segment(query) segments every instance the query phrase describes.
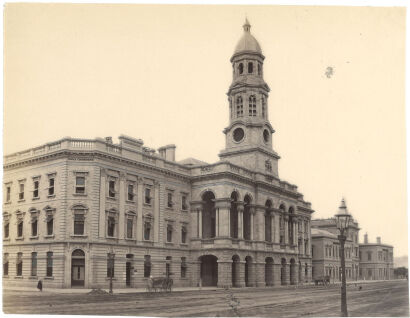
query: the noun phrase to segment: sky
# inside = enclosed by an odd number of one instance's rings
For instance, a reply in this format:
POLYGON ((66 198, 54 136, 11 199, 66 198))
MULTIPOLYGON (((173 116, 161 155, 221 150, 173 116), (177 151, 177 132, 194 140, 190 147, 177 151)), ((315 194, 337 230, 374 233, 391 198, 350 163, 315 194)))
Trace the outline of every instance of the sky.
POLYGON ((406 179, 405 74, 405 8, 360 7, 189 5, 27 4, 11 3, 5 5, 4 31, 4 150, 6 154, 37 146, 63 137, 90 138, 112 136, 115 142, 121 134, 143 139, 144 145, 155 148, 168 144, 176 144, 176 160, 192 157, 211 163, 218 161, 218 154, 224 147, 225 138, 222 131, 228 124, 228 102, 226 93, 232 80, 232 67, 229 60, 243 31, 242 26, 246 16, 252 26, 251 31, 258 41, 265 56, 264 77, 271 89, 268 101, 270 122, 276 131, 273 137, 273 148, 280 154, 279 169, 280 178, 296 185, 315 211, 313 218, 334 217, 343 196, 354 218, 359 222, 361 243, 366 232, 374 243, 379 235, 384 243, 394 245, 394 256, 408 255, 406 179), (326 76, 328 67, 333 68, 333 75, 326 76))

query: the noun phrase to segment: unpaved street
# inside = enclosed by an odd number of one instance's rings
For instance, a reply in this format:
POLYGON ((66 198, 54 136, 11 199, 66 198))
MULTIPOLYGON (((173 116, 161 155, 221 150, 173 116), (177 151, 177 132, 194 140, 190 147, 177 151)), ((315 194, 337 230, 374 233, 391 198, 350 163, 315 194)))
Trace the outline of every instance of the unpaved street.
MULTIPOLYGON (((284 288, 247 288, 239 289, 190 291, 150 294, 146 293, 105 295, 37 293, 5 291, 3 298, 3 309, 5 313, 65 314, 104 315, 175 316, 260 316, 269 317, 340 316, 340 286, 321 287, 317 286, 293 287, 289 286, 284 288)), ((352 285, 348 286, 348 306, 349 316, 409 316, 408 286, 406 281, 390 281, 364 284, 361 290, 356 286, 352 285)))

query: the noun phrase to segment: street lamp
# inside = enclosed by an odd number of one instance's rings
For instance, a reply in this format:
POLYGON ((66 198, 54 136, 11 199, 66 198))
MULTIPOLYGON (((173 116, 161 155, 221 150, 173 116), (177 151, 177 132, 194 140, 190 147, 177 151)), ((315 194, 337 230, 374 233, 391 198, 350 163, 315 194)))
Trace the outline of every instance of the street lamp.
POLYGON ((351 215, 348 213, 346 205, 344 199, 342 199, 341 204, 339 208, 339 212, 335 216, 336 227, 339 229, 340 233, 338 236, 341 248, 341 262, 342 274, 341 272, 342 277, 341 298, 341 307, 342 317, 347 317, 348 315, 347 309, 346 290, 345 264, 344 244, 346 240, 346 236, 351 219, 351 215))

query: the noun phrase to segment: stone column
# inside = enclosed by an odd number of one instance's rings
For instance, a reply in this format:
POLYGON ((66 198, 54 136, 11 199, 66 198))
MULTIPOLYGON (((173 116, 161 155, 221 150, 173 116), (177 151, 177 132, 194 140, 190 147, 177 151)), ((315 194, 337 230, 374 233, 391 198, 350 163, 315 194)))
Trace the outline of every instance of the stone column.
POLYGON ((238 265, 239 271, 238 269, 239 275, 237 276, 238 278, 238 287, 244 287, 246 286, 245 281, 245 261, 240 261, 238 265))
POLYGON ((265 231, 264 218, 265 208, 262 206, 257 206, 255 210, 256 211, 254 219, 254 230, 255 228, 254 235, 254 240, 260 241, 264 241, 265 239, 265 231))
POLYGON ((280 263, 276 264, 277 263, 273 264, 273 285, 276 286, 280 286, 281 284, 281 265, 280 263))
POLYGON ((263 261, 256 261, 255 264, 256 287, 264 287, 266 286, 265 279, 265 262, 263 261))
POLYGON ((296 264, 292 264, 294 265, 289 264, 290 272, 290 284, 293 285, 297 285, 298 281, 298 264, 294 263, 296 264))
POLYGON ((255 209, 254 207, 250 207, 250 239, 253 240, 254 240, 254 223, 255 209))
POLYGON ((191 201, 190 204, 192 217, 191 218, 191 226, 193 237, 200 238, 202 238, 202 210, 203 202, 201 201, 191 201))
POLYGON ((227 288, 232 287, 232 260, 219 260, 219 258, 217 262, 218 264, 218 280, 217 287, 227 288))
POLYGON ((303 263, 302 263, 301 267, 300 271, 301 269, 300 275, 299 284, 303 284, 305 281, 305 269, 303 263))
POLYGON ((294 245, 297 245, 297 238, 298 234, 297 229, 297 223, 294 222, 293 225, 293 241, 294 245))
POLYGON ((118 190, 119 188, 118 194, 119 202, 119 206, 118 227, 118 238, 120 239, 124 239, 125 221, 125 205, 124 207, 125 201, 126 186, 125 182, 126 178, 126 174, 122 172, 120 174, 119 183, 118 190))
POLYGON ((307 255, 313 256, 311 254, 311 228, 310 219, 307 224, 308 224, 308 230, 307 228, 308 238, 308 242, 307 247, 308 245, 308 250, 306 254, 307 255))
POLYGON ((99 224, 99 237, 101 238, 105 238, 105 217, 106 213, 105 209, 106 193, 106 173, 105 169, 101 168, 100 173, 100 203, 99 224))
POLYGON ((288 218, 285 214, 284 216, 284 243, 287 244, 289 243, 288 233, 289 235, 288 226, 288 218))
POLYGON ((154 208, 154 242, 159 242, 160 238, 159 234, 160 230, 160 199, 161 201, 160 194, 160 185, 158 181, 154 181, 154 190, 155 194, 153 202, 154 208))
MULTIPOLYGON (((310 264, 308 264, 308 275, 309 276, 305 277, 305 281, 309 282, 308 283, 312 282, 312 265, 310 264)), ((339 277, 339 272, 338 270, 337 277, 339 277)))
POLYGON ((138 241, 143 241, 144 224, 143 215, 143 207, 144 187, 144 179, 139 177, 138 176, 137 183, 137 187, 136 192, 137 190, 137 231, 136 236, 138 241))
POLYGON ((243 239, 244 235, 243 236, 244 224, 243 219, 244 211, 244 207, 243 202, 239 202, 237 203, 238 219, 238 239, 243 239))
POLYGON ((230 202, 231 198, 224 198, 226 199, 221 199, 215 200, 216 215, 217 219, 216 220, 216 224, 218 224, 217 228, 216 237, 230 237, 230 208, 231 204, 230 202))
POLYGON ((287 263, 283 265, 284 269, 284 285, 289 285, 290 283, 290 265, 291 264, 287 263))
POLYGON ((275 242, 275 237, 276 233, 275 228, 275 213, 274 215, 272 211, 271 214, 271 242, 275 242))
POLYGON ((276 214, 275 217, 275 237, 274 241, 275 243, 279 243, 280 241, 280 215, 276 214))
POLYGON ((200 285, 200 276, 201 262, 197 261, 192 261, 191 264, 191 269, 192 267, 191 274, 191 285, 195 287, 199 287, 200 285))
POLYGON ((248 285, 249 287, 253 287, 256 286, 255 265, 255 263, 253 261, 248 264, 248 285))

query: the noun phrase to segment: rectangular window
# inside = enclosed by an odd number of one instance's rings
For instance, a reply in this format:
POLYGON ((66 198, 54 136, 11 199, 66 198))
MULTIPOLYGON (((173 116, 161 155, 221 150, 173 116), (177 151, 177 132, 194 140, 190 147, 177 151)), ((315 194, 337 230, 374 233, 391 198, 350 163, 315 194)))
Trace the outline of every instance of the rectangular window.
POLYGON ((81 176, 77 176, 76 178, 76 182, 75 193, 78 194, 85 194, 85 177, 81 176))
POLYGON ((144 227, 144 240, 150 240, 150 236, 151 224, 149 222, 145 222, 144 227))
POLYGON ((172 234, 173 228, 172 230, 172 225, 167 225, 167 242, 172 242, 172 234))
POLYGON ((109 182, 109 197, 111 198, 115 198, 115 181, 111 180, 109 182))
POLYGON ((186 261, 186 257, 181 257, 181 278, 185 278, 186 276, 187 268, 186 261))
POLYGON ((133 220, 132 218, 128 218, 127 221, 127 237, 128 239, 132 239, 133 237, 133 220))
POLYGON ((38 235, 38 221, 37 217, 34 217, 32 220, 31 226, 31 230, 32 230, 31 236, 34 237, 38 235))
POLYGON ((33 198, 38 198, 39 196, 39 181, 37 180, 35 181, 34 182, 34 187, 33 194, 33 198))
POLYGON ((46 276, 48 277, 52 277, 53 275, 53 252, 47 252, 47 259, 46 276))
POLYGON ((23 237, 23 220, 19 220, 18 222, 17 229, 17 236, 20 237, 18 238, 23 237))
POLYGON ((134 186, 133 184, 129 184, 128 187, 128 201, 134 201, 134 186))
POLYGON ((7 222, 4 226, 4 238, 9 238, 9 223, 7 222))
POLYGON ((48 195, 50 196, 54 195, 54 189, 55 179, 53 178, 49 178, 49 182, 48 195))
POLYGON ((181 243, 186 243, 187 231, 185 227, 182 227, 181 232, 181 243))
POLYGON ((3 274, 4 276, 8 276, 9 266, 9 261, 8 259, 9 255, 8 253, 4 253, 3 264, 3 274))
POLYGON ((115 231, 115 218, 113 216, 109 216, 107 220, 107 227, 108 225, 107 232, 107 236, 112 237, 114 237, 115 231))
POLYGON ((186 199, 187 201, 187 197, 186 195, 182 195, 182 199, 181 197, 182 202, 181 206, 182 210, 186 210, 188 209, 186 199))
POLYGON ((22 265, 23 267, 22 253, 20 252, 21 253, 17 253, 16 268, 16 276, 22 276, 22 265))
POLYGON ((168 193, 167 196, 167 206, 168 208, 172 208, 173 206, 172 197, 172 193, 168 193))
POLYGON ((19 186, 19 200, 24 200, 24 183, 20 183, 19 186))
POLYGON ((51 215, 47 216, 47 235, 53 235, 53 217, 54 216, 51 215))
POLYGON ((151 189, 149 188, 145 188, 145 204, 151 204, 151 189))
POLYGON ((368 254, 368 260, 371 260, 372 254, 371 256, 371 252, 366 253, 368 254))
POLYGON ((109 253, 107 255, 107 277, 114 277, 114 274, 115 254, 109 253))
POLYGON ((144 258, 144 276, 145 278, 150 277, 151 273, 151 260, 150 255, 145 255, 144 258))
POLYGON ((31 255, 31 276, 37 276, 37 254, 36 252, 32 252, 31 255))
POLYGON ((82 214, 75 214, 74 219, 74 234, 77 235, 84 235, 84 215, 82 214))
POLYGON ((11 188, 12 187, 8 186, 6 188, 6 202, 10 202, 11 198, 11 188))

